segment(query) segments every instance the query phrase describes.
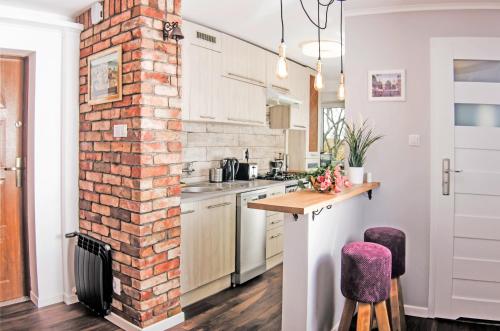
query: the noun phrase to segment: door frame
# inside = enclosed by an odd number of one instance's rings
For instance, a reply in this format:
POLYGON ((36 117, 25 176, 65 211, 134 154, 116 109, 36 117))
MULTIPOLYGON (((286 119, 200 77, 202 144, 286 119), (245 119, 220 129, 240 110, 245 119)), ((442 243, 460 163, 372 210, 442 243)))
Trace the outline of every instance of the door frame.
POLYGON ((450 158, 450 168, 454 169, 454 100, 454 80, 453 59, 469 59, 500 60, 489 51, 493 49, 500 53, 500 38, 431 38, 430 45, 430 72, 431 76, 430 91, 431 126, 430 197, 430 217, 429 296, 428 303, 430 316, 452 319, 459 318, 452 311, 452 282, 448 280, 453 270, 453 263, 451 258, 453 254, 453 237, 445 234, 453 234, 454 214, 454 177, 450 175, 450 195, 442 196, 442 158, 450 158), (488 52, 482 53, 481 50, 487 48, 488 52))

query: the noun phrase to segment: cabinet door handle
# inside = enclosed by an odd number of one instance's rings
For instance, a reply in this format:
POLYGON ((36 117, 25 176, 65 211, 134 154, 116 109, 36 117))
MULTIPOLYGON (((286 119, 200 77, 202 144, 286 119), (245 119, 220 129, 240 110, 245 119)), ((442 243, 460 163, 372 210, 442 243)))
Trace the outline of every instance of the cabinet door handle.
POLYGON ((228 71, 228 75, 231 76, 236 77, 242 79, 248 80, 259 84, 264 85, 264 82, 252 78, 237 74, 229 72, 228 71))
POLYGON ((182 211, 181 214, 182 215, 190 214, 195 212, 195 210, 188 210, 186 211, 182 211))
POLYGON ((234 121, 248 123, 253 123, 264 124, 264 122, 263 121, 255 120, 238 119, 236 118, 228 118, 229 121, 234 121))
POLYGON ((199 117, 205 119, 215 119, 215 117, 213 116, 200 115, 199 117))
POLYGON ((300 125, 294 125, 294 127, 300 128, 304 128, 305 130, 306 126, 300 125))
POLYGON ((282 221, 272 221, 271 224, 272 225, 280 223, 282 221))
POLYGON ((270 237, 270 239, 274 239, 279 237, 283 234, 279 233, 281 234, 277 234, 270 237))
POLYGON ((231 205, 231 202, 227 202, 223 203, 207 206, 207 209, 211 209, 215 208, 222 207, 226 206, 231 205))

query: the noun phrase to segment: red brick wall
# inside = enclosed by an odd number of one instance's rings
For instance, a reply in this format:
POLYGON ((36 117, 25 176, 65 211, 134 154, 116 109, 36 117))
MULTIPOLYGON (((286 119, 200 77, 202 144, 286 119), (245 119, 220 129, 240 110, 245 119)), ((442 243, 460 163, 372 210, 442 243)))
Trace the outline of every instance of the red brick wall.
POLYGON ((89 12, 82 13, 76 20, 85 26, 81 35, 80 52, 80 230, 111 245, 113 252, 113 275, 121 280, 122 295, 114 295, 112 311, 139 326, 144 327, 181 312, 180 301, 179 261, 180 249, 180 177, 181 173, 180 112, 181 99, 177 95, 175 74, 176 48, 172 41, 164 42, 162 38, 162 28, 168 11, 168 20, 180 21, 180 0, 104 0, 104 20, 96 25, 91 25, 89 12), (117 45, 123 45, 123 101, 91 106, 87 102, 87 56, 117 45), (128 134, 127 138, 113 138, 112 129, 114 124, 128 124, 128 134))

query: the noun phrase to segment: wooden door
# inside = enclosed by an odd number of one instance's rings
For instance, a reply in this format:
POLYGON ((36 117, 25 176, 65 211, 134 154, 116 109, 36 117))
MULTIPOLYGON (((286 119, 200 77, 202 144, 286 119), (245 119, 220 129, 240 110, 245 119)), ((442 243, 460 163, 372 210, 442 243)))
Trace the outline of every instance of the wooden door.
POLYGON ((0 302, 16 299, 24 296, 24 271, 22 230, 22 170, 14 170, 15 166, 21 169, 22 165, 16 159, 22 156, 22 120, 24 63, 22 59, 12 58, 0 58, 0 100, 4 107, 0 106, 0 302))
POLYGON ((434 288, 435 316, 455 319, 460 317, 495 320, 500 320, 500 39, 453 38, 432 40, 432 82, 431 91, 435 92, 432 99, 431 219, 431 296, 434 288))

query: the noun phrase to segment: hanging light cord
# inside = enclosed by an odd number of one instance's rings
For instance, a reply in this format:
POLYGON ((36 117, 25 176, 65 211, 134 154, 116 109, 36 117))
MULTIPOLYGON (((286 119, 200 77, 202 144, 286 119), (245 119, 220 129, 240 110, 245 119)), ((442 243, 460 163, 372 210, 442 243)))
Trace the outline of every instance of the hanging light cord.
MULTIPOLYGON (((320 34, 321 30, 320 25, 320 1, 318 1, 317 11, 318 27, 317 34, 318 32, 318 60, 321 60, 321 43, 320 34)), ((325 25, 326 27, 326 24, 325 25)))
POLYGON ((283 2, 284 1, 280 0, 281 16, 281 21, 282 33, 281 42, 284 43, 284 26, 283 9, 283 2))
POLYGON ((340 0, 340 16, 341 14, 340 21, 340 32, 341 50, 340 58, 341 62, 341 74, 343 74, 343 0, 340 0))
MULTIPOLYGON (((318 23, 315 22, 311 17, 307 11, 303 3, 303 0, 300 0, 301 5, 304 12, 308 18, 311 23, 315 26, 320 29, 325 29, 327 28, 328 20, 328 12, 331 5, 333 4, 335 0, 331 0, 327 3, 323 3, 319 0, 317 1, 318 3, 318 7, 322 6, 327 8, 326 9, 325 20, 324 26, 321 26, 319 20, 319 15, 318 18, 318 23)), ((340 1, 342 0, 337 0, 340 1)))

